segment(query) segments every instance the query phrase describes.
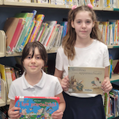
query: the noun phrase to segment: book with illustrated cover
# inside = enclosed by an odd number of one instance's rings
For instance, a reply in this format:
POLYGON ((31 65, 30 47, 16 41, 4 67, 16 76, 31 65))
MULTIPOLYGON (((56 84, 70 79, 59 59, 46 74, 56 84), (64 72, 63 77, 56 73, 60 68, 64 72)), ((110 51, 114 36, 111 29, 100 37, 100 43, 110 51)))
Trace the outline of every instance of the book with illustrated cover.
POLYGON ((102 94, 103 92, 102 87, 101 89, 101 85, 104 79, 104 74, 105 70, 104 69, 106 68, 101 68, 95 67, 97 68, 91 67, 68 67, 68 72, 70 83, 69 92, 72 93, 76 93, 91 94, 102 94))
POLYGON ((57 110, 58 110, 59 106, 60 98, 58 97, 43 97, 27 96, 16 96, 15 99, 15 107, 19 107, 21 108, 20 111, 21 116, 20 119, 24 119, 28 118, 29 119, 52 119, 51 114, 57 110))

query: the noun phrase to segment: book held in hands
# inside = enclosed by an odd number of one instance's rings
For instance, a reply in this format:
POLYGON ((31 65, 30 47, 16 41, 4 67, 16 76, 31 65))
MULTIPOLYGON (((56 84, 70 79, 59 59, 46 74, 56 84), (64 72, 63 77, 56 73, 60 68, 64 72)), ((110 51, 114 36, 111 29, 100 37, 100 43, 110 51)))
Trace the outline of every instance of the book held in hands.
POLYGON ((51 114, 52 116, 52 113, 59 109, 59 105, 60 99, 59 97, 43 97, 27 96, 16 96, 15 99, 15 107, 19 107, 21 108, 20 111, 21 116, 20 119, 27 119, 25 118, 32 119, 52 119, 51 114))
POLYGON ((103 68, 95 67, 97 68, 93 67, 68 67, 68 74, 70 82, 69 92, 71 93, 75 93, 90 94, 102 94, 103 92, 102 87, 101 89, 101 85, 104 79, 104 76, 105 68, 101 67, 103 68))

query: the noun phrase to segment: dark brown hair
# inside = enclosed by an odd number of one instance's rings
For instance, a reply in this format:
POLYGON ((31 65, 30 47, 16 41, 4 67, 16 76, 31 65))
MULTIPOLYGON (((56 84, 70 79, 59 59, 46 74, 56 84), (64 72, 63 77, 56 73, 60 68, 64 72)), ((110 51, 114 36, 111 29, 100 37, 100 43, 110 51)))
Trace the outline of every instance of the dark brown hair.
POLYGON ((22 54, 21 63, 23 67, 23 62, 25 58, 29 55, 30 50, 32 49, 32 58, 34 55, 35 48, 38 48, 40 55, 44 62, 44 65, 48 64, 47 63, 47 59, 48 59, 46 50, 43 45, 39 42, 37 41, 33 41, 35 42, 31 42, 27 43, 23 50, 22 54))
POLYGON ((93 22, 95 23, 93 28, 92 29, 90 36, 92 39, 96 39, 100 41, 101 41, 101 36, 100 38, 101 34, 100 31, 98 27, 98 24, 95 12, 92 10, 94 9, 92 9, 85 5, 86 6, 81 6, 76 8, 72 10, 72 8, 69 12, 68 17, 67 32, 66 36, 63 38, 62 47, 63 45, 65 55, 69 58, 67 59, 69 59, 73 60, 75 56, 75 51, 74 47, 76 39, 76 34, 75 29, 71 26, 71 22, 74 21, 75 18, 78 12, 83 11, 88 11, 90 14, 93 22))

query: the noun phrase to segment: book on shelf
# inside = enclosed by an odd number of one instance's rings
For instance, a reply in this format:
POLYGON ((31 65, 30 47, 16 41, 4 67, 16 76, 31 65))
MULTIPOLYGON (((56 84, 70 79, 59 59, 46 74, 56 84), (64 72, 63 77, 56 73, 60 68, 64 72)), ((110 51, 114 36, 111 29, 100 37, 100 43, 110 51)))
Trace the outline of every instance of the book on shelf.
POLYGON ((6 81, 5 68, 5 66, 1 64, 0 65, 0 70, 1 78, 5 81, 6 81))
POLYGON ((48 24, 47 23, 43 23, 43 27, 44 26, 41 33, 39 40, 39 42, 41 42, 45 35, 46 31, 48 27, 48 24))
POLYGON ((70 82, 69 92, 72 93, 81 93, 88 94, 86 93, 91 94, 103 94, 103 89, 102 91, 101 85, 104 79, 104 75, 105 69, 104 67, 95 67, 97 68, 93 67, 70 67, 72 66, 68 67, 68 74, 70 82))
POLYGON ((20 46, 21 45, 27 31, 28 24, 31 14, 29 13, 18 13, 14 16, 17 18, 24 18, 25 20, 25 22, 22 30, 20 34, 19 39, 18 39, 15 47, 15 51, 18 52, 19 52, 20 46))
POLYGON ((24 27, 21 33, 16 46, 15 49, 16 52, 21 52, 24 46, 26 41, 29 34, 28 35, 30 28, 30 27, 32 23, 34 17, 36 16, 33 14, 37 12, 34 12, 30 13, 32 12, 23 13, 25 12, 16 14, 15 18, 16 17, 21 18, 25 18, 25 22, 24 27))
POLYGON ((52 34, 49 42, 46 48, 46 50, 50 50, 54 45, 55 44, 58 33, 60 25, 61 24, 56 24, 54 30, 52 34))
POLYGON ((22 28, 21 27, 22 23, 21 25, 22 19, 16 18, 8 18, 5 23, 4 28, 3 28, 6 34, 7 38, 6 42, 7 52, 8 53, 12 52, 13 46, 16 40, 17 36, 17 33, 19 36, 19 32, 21 29, 19 31, 18 27, 22 28))
POLYGON ((62 34, 63 30, 63 26, 60 26, 58 35, 56 40, 55 47, 59 47, 61 44, 62 34))
POLYGON ((46 38, 43 44, 45 48, 47 47, 52 35, 55 28, 55 26, 57 23, 57 21, 48 21, 45 23, 48 23, 49 27, 48 33, 46 38))
POLYGON ((5 71, 6 79, 7 89, 7 93, 9 93, 9 91, 12 81, 12 77, 10 67, 5 67, 5 71))
POLYGON ((35 18, 31 24, 29 31, 28 36, 27 38, 24 46, 27 44, 30 38, 31 34, 36 22, 35 18))
POLYGON ((58 110, 59 106, 60 98, 58 97, 43 97, 27 96, 16 96, 15 99, 15 107, 19 107, 21 108, 20 111, 21 115, 20 119, 27 118, 34 119, 38 118, 36 119, 52 119, 51 116, 51 114, 57 110, 58 110))
POLYGON ((21 2, 27 3, 31 3, 31 0, 18 0, 18 2, 20 2, 23 3, 21 2))
POLYGON ((39 14, 37 15, 36 16, 36 22, 31 35, 29 41, 30 42, 36 41, 35 40, 36 38, 39 30, 44 18, 44 15, 43 14, 39 14))
POLYGON ((0 100, 1 98, 1 79, 2 81, 1 77, 1 73, 0 76, 0 100))
POLYGON ((30 31, 32 30, 30 29, 33 29, 35 24, 33 24, 37 22, 34 21, 35 16, 37 12, 36 10, 33 10, 31 14, 31 18, 29 19, 29 23, 28 28, 23 41, 22 42, 20 47, 20 51, 21 53, 25 45, 28 41, 29 36, 31 35, 30 31))

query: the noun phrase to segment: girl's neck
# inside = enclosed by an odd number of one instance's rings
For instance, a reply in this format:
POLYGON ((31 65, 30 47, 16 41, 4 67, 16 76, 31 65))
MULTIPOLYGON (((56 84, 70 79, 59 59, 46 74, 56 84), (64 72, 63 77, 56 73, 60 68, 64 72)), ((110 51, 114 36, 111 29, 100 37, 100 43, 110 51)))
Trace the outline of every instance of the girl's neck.
POLYGON ((43 72, 42 74, 42 70, 40 73, 35 74, 31 74, 25 73, 25 77, 28 83, 33 86, 38 83, 41 79, 43 72))
POLYGON ((92 45, 93 39, 89 38, 85 39, 81 39, 77 38, 76 40, 75 47, 82 48, 89 46, 91 43, 92 45))

